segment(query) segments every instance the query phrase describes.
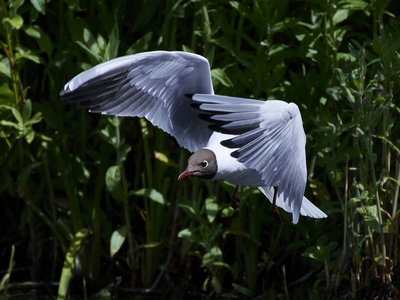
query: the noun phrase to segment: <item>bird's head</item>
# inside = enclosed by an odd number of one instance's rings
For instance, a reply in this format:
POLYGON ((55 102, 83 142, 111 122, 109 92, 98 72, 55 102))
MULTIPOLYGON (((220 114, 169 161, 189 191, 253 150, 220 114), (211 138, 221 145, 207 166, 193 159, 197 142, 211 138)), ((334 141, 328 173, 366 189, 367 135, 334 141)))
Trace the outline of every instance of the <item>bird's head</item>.
POLYGON ((216 157, 213 151, 204 148, 197 151, 189 157, 188 161, 188 165, 185 171, 179 175, 178 180, 188 176, 194 176, 206 179, 212 179, 216 174, 218 169, 217 164, 216 157))

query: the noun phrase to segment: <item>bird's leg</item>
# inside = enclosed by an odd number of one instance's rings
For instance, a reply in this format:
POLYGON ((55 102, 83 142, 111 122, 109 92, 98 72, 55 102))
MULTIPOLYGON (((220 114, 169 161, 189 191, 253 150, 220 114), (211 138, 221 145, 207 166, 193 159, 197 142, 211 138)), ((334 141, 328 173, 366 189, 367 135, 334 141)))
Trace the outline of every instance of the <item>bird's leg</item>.
POLYGON ((278 210, 276 203, 276 199, 278 190, 278 187, 276 186, 274 186, 274 192, 273 201, 271 209, 271 211, 273 215, 276 220, 281 221, 281 217, 278 210))
POLYGON ((236 195, 239 185, 238 187, 237 185, 232 195, 231 196, 231 205, 234 210, 236 210, 238 206, 238 204, 240 201, 240 200, 236 195))

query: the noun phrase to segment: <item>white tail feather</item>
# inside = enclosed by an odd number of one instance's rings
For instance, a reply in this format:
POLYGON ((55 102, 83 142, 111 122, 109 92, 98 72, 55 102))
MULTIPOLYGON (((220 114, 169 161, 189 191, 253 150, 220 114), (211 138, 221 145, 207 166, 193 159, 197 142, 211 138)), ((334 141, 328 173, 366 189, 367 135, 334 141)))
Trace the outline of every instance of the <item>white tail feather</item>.
MULTIPOLYGON (((297 224, 300 214, 304 216, 315 218, 325 218, 328 216, 323 212, 306 198, 303 196, 302 202, 301 206, 300 211, 297 211, 291 206, 288 205, 290 204, 284 201, 284 194, 282 193, 276 198, 276 205, 281 208, 288 212, 293 214, 293 224, 297 224)), ((263 187, 259 187, 259 190, 270 200, 271 204, 273 200, 274 190, 271 186, 271 188, 263 187)))

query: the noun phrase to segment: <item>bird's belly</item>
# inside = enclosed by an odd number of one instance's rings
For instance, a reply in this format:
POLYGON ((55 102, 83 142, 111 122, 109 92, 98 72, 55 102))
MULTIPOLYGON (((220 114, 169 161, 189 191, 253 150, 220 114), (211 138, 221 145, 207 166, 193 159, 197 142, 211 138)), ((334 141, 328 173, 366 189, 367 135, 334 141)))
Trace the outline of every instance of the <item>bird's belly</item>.
POLYGON ((239 172, 232 172, 224 174, 221 174, 220 178, 213 178, 213 180, 216 179, 223 179, 235 185, 243 186, 256 187, 263 186, 265 183, 262 181, 261 176, 258 172, 252 169, 247 169, 242 170, 239 172))
POLYGON ((230 135, 214 132, 209 141, 207 148, 211 149, 215 153, 217 161, 217 167, 218 169, 216 174, 211 180, 216 180, 223 179, 231 183, 236 185, 256 187, 260 186, 264 186, 265 184, 261 178, 261 176, 256 170, 247 168, 244 164, 240 162, 235 158, 231 156, 231 153, 238 149, 232 149, 225 147, 220 144, 221 141, 234 137, 234 135, 230 135))

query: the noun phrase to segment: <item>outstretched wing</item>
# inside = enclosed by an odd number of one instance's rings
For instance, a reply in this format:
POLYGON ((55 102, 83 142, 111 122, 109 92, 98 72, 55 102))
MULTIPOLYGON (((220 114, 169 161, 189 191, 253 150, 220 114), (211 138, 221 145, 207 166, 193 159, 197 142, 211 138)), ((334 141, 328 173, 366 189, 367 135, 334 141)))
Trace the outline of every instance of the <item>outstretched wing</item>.
POLYGON ((306 139, 299 109, 296 104, 277 100, 264 101, 213 95, 194 95, 193 100, 199 102, 195 105, 204 113, 200 117, 207 121, 212 123, 209 127, 213 130, 228 134, 237 135, 220 143, 228 148, 239 148, 231 154, 248 167, 259 172, 266 187, 278 186, 278 197, 283 195, 282 204, 293 213, 293 220, 297 222, 302 204, 307 176, 305 150, 306 139))
POLYGON ((60 100, 71 102, 77 102, 79 108, 88 108, 92 112, 97 112, 107 115, 144 117, 153 124, 175 137, 180 146, 184 147, 193 152, 205 146, 212 132, 207 126, 208 124, 197 117, 200 112, 191 106, 192 100, 185 95, 198 93, 213 94, 213 90, 209 64, 204 57, 194 54, 178 52, 155 51, 121 57, 105 62, 79 74, 66 84, 60 93, 60 100))

